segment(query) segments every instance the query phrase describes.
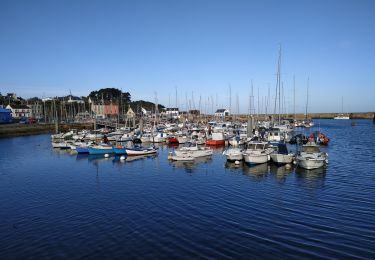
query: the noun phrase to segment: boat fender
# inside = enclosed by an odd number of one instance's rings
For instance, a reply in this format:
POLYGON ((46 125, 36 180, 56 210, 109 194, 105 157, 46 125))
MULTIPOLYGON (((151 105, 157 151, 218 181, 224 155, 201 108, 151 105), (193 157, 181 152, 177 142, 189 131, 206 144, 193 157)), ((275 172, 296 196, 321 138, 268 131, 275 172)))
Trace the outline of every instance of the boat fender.
POLYGON ((109 154, 104 154, 104 157, 107 158, 109 157, 109 154))
POLYGON ((173 158, 173 152, 169 152, 168 155, 168 160, 172 160, 173 158))
POLYGON ((126 159, 125 156, 121 156, 120 159, 121 160, 125 160, 126 159))

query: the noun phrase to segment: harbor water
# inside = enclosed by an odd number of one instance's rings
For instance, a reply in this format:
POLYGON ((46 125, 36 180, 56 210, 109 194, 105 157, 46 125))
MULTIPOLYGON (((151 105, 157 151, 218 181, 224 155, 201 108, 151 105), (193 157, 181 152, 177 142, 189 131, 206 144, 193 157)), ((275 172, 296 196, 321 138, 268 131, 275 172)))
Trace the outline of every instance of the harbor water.
POLYGON ((168 152, 174 149, 165 145, 159 147, 158 156, 128 158, 124 161, 116 157, 92 156, 78 156, 70 151, 52 149, 50 135, 41 135, 0 139, 0 259, 70 259, 179 258, 324 258, 375 258, 375 126, 371 120, 357 120, 353 127, 350 120, 315 120, 315 129, 305 129, 306 133, 319 128, 332 140, 325 150, 329 155, 329 166, 314 170, 292 169, 266 164, 251 167, 226 162, 222 153, 224 148, 215 149, 212 158, 198 160, 194 162, 172 162, 167 160, 168 152))

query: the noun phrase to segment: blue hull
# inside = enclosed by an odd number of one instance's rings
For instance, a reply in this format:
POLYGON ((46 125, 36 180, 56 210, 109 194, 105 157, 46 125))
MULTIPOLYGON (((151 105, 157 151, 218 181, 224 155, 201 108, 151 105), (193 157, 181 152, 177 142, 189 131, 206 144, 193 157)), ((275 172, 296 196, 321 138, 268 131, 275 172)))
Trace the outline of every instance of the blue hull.
POLYGON ((106 154, 110 154, 114 152, 112 148, 106 149, 100 149, 92 148, 88 148, 90 156, 91 155, 106 154))
POLYGON ((76 147, 76 150, 78 154, 80 154, 89 153, 89 149, 86 147, 76 147))
POLYGON ((126 154, 126 149, 124 148, 118 148, 114 147, 113 150, 116 155, 121 155, 126 154))

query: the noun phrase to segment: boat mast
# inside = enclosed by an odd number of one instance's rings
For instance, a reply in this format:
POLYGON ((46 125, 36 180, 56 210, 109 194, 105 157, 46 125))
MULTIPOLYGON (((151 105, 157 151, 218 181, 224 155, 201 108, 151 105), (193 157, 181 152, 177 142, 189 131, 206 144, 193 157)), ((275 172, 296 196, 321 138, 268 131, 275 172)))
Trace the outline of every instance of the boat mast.
MULTIPOLYGON (((281 114, 280 116, 281 110, 280 112, 281 106, 281 43, 279 46, 279 54, 278 63, 277 80, 277 88, 278 94, 277 92, 278 98, 278 103, 279 101, 278 108, 278 123, 280 126, 281 122, 281 114)), ((276 104, 276 101, 275 102, 276 104)))
POLYGON ((343 105, 343 95, 342 98, 342 103, 341 101, 342 105, 341 103, 342 109, 341 110, 342 114, 344 114, 343 105))
POLYGON ((308 111, 308 104, 309 98, 308 100, 309 94, 309 78, 308 76, 307 83, 307 92, 306 107, 306 111, 305 118, 307 121, 307 117, 308 113, 307 115, 308 111))
POLYGON ((293 106, 294 118, 294 122, 296 122, 296 118, 295 103, 295 75, 293 75, 293 106))

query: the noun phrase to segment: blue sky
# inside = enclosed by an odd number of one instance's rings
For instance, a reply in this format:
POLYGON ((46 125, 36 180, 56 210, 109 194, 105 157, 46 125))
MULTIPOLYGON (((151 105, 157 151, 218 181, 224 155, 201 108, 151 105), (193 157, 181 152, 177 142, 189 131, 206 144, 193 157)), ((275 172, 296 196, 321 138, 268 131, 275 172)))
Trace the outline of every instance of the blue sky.
POLYGON ((256 103, 259 89, 261 113, 270 87, 271 99, 275 96, 276 73, 279 43, 282 45, 282 58, 281 79, 284 85, 285 111, 293 112, 293 74, 296 78, 296 110, 301 113, 305 110, 307 78, 310 78, 309 112, 341 112, 341 98, 344 98, 344 111, 375 111, 375 79, 375 1, 368 0, 350 1, 270 1, 197 1, 193 0, 175 1, 99 1, 61 0, 35 1, 0 0, 0 93, 15 92, 22 97, 66 95, 70 91, 75 95, 88 95, 91 91, 106 87, 115 87, 131 93, 133 100, 143 99, 155 102, 155 92, 159 103, 174 106, 176 101, 182 110, 194 96, 195 109, 201 104, 201 109, 210 112, 218 107, 229 107, 229 84, 232 92, 232 110, 237 111, 237 95, 241 114, 247 112, 252 79, 256 103))

